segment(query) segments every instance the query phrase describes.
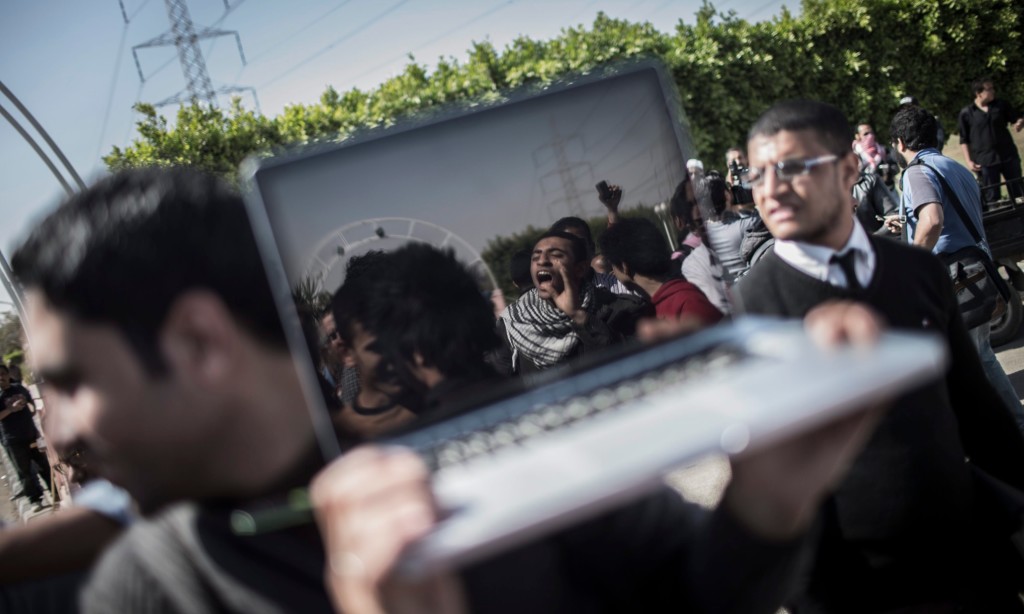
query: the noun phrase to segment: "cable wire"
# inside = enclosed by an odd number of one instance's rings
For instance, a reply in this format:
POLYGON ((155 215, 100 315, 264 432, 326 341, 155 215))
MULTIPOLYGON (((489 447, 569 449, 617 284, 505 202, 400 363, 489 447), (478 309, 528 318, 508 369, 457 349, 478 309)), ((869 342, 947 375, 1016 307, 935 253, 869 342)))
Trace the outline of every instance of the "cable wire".
POLYGON ((322 48, 306 58, 300 61, 268 81, 256 87, 263 88, 275 83, 299 68, 324 54, 343 42, 360 33, 368 27, 392 13, 411 0, 401 0, 366 22, 337 39, 328 45, 322 48))
POLYGON ((349 80, 354 81, 379 70, 423 49, 503 9, 515 3, 518 0, 506 0, 465 22, 427 41, 420 44, 413 50, 405 52, 375 66, 365 70, 357 75, 353 76, 349 80))
MULTIPOLYGON (((326 18, 335 12, 351 2, 351 0, 344 0, 327 11, 318 17, 302 26, 288 35, 279 39, 266 49, 249 60, 248 64, 251 64, 266 56, 286 42, 292 39, 299 34, 320 23, 326 18)), ((244 66, 235 77, 237 78, 245 68, 244 66)))
POLYGON ((104 140, 111 113, 116 86, 119 74, 120 63, 122 59, 126 41, 128 28, 127 22, 122 30, 121 38, 115 60, 114 69, 108 95, 107 103, 103 121, 99 133, 99 140, 94 158, 99 159, 103 148, 104 140))

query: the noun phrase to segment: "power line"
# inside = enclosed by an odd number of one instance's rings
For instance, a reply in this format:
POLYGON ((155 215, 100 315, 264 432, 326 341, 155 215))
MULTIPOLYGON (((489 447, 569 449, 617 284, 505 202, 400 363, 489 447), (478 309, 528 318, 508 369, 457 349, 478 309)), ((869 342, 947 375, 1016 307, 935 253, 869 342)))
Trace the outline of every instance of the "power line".
POLYGON ((386 16, 390 14, 410 0, 401 0, 390 7, 356 28, 350 31, 341 37, 302 60, 268 81, 258 86, 260 88, 266 87, 276 82, 345 41, 360 33, 368 27, 386 16))
MULTIPOLYGON (((351 0, 343 0, 321 15, 286 36, 281 38, 266 49, 249 60, 248 65, 258 61, 283 44, 311 27, 320 23, 330 15, 351 2, 351 0)), ((235 77, 237 78, 245 68, 244 66, 235 77)))
MULTIPOLYGON (((205 102, 216 107, 216 94, 252 90, 246 87, 223 87, 215 91, 206 68, 205 60, 198 44, 200 39, 231 35, 235 37, 241 59, 244 64, 245 60, 240 38, 237 32, 220 30, 210 27, 203 28, 197 31, 191 19, 185 0, 164 0, 172 30, 144 43, 133 46, 132 51, 141 82, 146 80, 140 64, 137 51, 142 48, 174 45, 186 82, 187 96, 182 92, 156 103, 156 106, 185 102, 189 100, 193 102, 205 102)), ((220 24, 233 9, 240 5, 241 1, 232 6, 225 0, 225 12, 215 23, 220 24)))
POLYGON ((144 0, 131 15, 127 17, 127 21, 129 22, 135 18, 149 2, 149 0, 144 0))
MULTIPOLYGON (((141 73, 141 68, 139 69, 141 81, 146 81, 157 75, 178 59, 178 56, 175 54, 157 68, 147 75, 143 76, 141 73)), ((232 11, 244 2, 244 0, 240 0, 234 5, 229 7, 208 29, 215 28, 223 22, 232 11)), ((206 49, 204 56, 208 57, 218 39, 214 37, 206 49)), ((243 70, 246 65, 243 53, 243 70)), ((240 53, 242 53, 240 43, 239 46, 240 53)), ((137 57, 136 64, 138 65, 137 57)))
MULTIPOLYGON (((228 5, 228 0, 224 0, 225 8, 225 12, 209 27, 212 29, 224 22, 231 12, 233 12, 239 6, 245 2, 245 0, 239 0, 233 5, 228 5)), ((209 58, 219 39, 218 37, 213 37, 204 52, 204 57, 209 58)), ((241 46, 240 38, 238 38, 238 46, 243 70, 247 64, 247 60, 241 46)), ((255 93, 253 95, 255 99, 255 93)))
POLYGON ((128 26, 127 23, 123 27, 118 49, 115 59, 114 70, 109 90, 106 108, 103 121, 99 133, 99 141, 94 158, 99 159, 103 146, 104 138, 108 125, 113 103, 114 95, 118 78, 120 65, 127 37, 128 26))
POLYGON ((404 58, 453 34, 515 3, 518 0, 506 0, 463 23, 427 41, 420 44, 411 51, 405 52, 360 73, 350 78, 349 81, 354 81, 374 72, 404 58))
MULTIPOLYGON (((129 123, 129 126, 122 143, 128 144, 132 132, 135 127, 136 123, 134 120, 129 123)), ((132 106, 133 109, 140 102, 143 89, 145 84, 142 82, 140 82, 137 92, 136 99, 132 106)))
POLYGON ((777 4, 780 0, 771 0, 766 3, 755 9, 747 15, 747 19, 752 21, 754 16, 762 12, 773 5, 777 4))

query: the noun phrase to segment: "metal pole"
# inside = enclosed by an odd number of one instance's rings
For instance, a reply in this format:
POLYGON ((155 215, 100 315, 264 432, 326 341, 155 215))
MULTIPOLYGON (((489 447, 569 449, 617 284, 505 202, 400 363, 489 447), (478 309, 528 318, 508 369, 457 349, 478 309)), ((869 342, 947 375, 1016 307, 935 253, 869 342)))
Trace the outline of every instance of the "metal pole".
POLYGON ((31 346, 31 340, 29 328, 27 325, 27 320, 23 297, 12 272, 6 257, 0 249, 0 279, 19 315, 19 320, 29 346, 31 346))
POLYGON ((11 91, 0 80, 0 89, 14 104, 17 108, 30 123, 57 156, 69 174, 74 180, 80 190, 84 190, 86 185, 65 156, 62 151, 29 111, 11 91))
POLYGON ((65 190, 69 196, 74 195, 74 190, 60 173, 57 168, 43 150, 34 139, 3 106, 0 106, 0 113, 16 130, 23 138, 35 151, 47 166, 65 190))

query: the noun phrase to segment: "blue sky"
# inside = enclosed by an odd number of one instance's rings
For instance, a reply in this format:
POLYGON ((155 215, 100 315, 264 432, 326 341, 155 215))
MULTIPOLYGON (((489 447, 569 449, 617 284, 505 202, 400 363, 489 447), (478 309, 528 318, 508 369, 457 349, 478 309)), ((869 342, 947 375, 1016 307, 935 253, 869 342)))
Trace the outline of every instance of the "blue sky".
MULTIPOLYGON (((680 19, 691 23, 700 3, 694 0, 385 0, 231 0, 232 9, 226 12, 224 0, 187 0, 196 29, 210 26, 239 33, 248 64, 242 65, 234 37, 223 36, 200 43, 214 87, 237 86, 256 88, 262 113, 274 116, 290 103, 314 103, 329 84, 341 92, 354 87, 369 89, 401 71, 410 53, 429 67, 440 57, 464 58, 473 41, 489 40, 499 49, 521 34, 541 40, 555 36, 565 27, 591 23, 598 11, 633 21, 648 21, 661 31, 670 32, 680 19)), ((173 96, 185 88, 174 47, 143 48, 136 52, 146 81, 141 83, 131 48, 159 36, 170 29, 164 0, 122 0, 129 23, 125 23, 118 0, 4 0, 0 9, 0 79, 32 112, 87 182, 105 172, 101 159, 115 145, 124 147, 134 138, 135 101, 156 102, 173 96)), ((62 198, 64 190, 31 148, 6 121, 0 121, 0 247, 6 255, 31 221, 62 198)), ((715 5, 754 22, 769 19, 785 5, 798 12, 798 0, 719 0, 715 5)), ((0 97, 0 104, 31 131, 9 100, 0 97)), ((243 92, 243 103, 251 108, 254 98, 243 92)), ((0 310, 7 310, 6 296, 0 292, 0 310)), ((175 107, 164 107, 165 115, 174 115, 175 107)))

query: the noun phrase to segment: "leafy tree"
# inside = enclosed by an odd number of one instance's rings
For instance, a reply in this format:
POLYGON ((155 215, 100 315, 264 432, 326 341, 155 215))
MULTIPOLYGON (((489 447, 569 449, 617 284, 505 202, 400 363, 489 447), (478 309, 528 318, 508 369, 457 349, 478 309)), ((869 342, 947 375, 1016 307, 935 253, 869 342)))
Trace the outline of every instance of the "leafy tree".
POLYGON ((240 100, 235 99, 228 110, 197 104, 179 107, 175 124, 171 127, 165 117, 158 115, 153 105, 141 103, 134 107, 143 117, 136 126, 140 136, 132 145, 123 150, 117 147, 103 159, 111 171, 127 168, 154 165, 190 165, 199 167, 234 180, 240 163, 249 155, 268 152, 290 141, 279 129, 285 123, 242 109, 240 100))
POLYGON ((0 355, 4 364, 11 364, 12 362, 20 364, 24 358, 24 332, 18 315, 14 311, 9 311, 4 313, 0 320, 0 355))
POLYGON ((910 93, 939 115, 946 127, 953 127, 958 109, 968 103, 967 83, 983 73, 994 76, 1003 95, 1018 104, 1024 102, 1024 82, 1015 77, 1024 71, 1024 0, 804 0, 799 17, 786 11, 772 20, 753 24, 704 2, 691 26, 680 21, 673 33, 660 33, 647 23, 632 23, 599 14, 590 27, 571 27, 546 42, 520 37, 499 51, 487 42, 473 43, 465 59, 441 58, 432 72, 412 58, 402 73, 370 91, 327 89, 316 103, 289 106, 278 117, 268 118, 243 109, 237 99, 227 111, 197 105, 180 108, 173 126, 150 105, 139 104, 138 138, 127 148, 115 148, 104 160, 110 169, 153 164, 193 164, 233 179, 239 163, 248 155, 270 153, 285 144, 344 139, 352 133, 435 111, 450 104, 471 105, 496 101, 510 88, 545 84, 614 61, 640 56, 660 57, 671 69, 697 150, 705 160, 719 161, 727 148, 744 142, 746 129, 759 114, 779 98, 810 97, 837 104, 853 121, 870 121, 884 135, 899 97, 910 93))

